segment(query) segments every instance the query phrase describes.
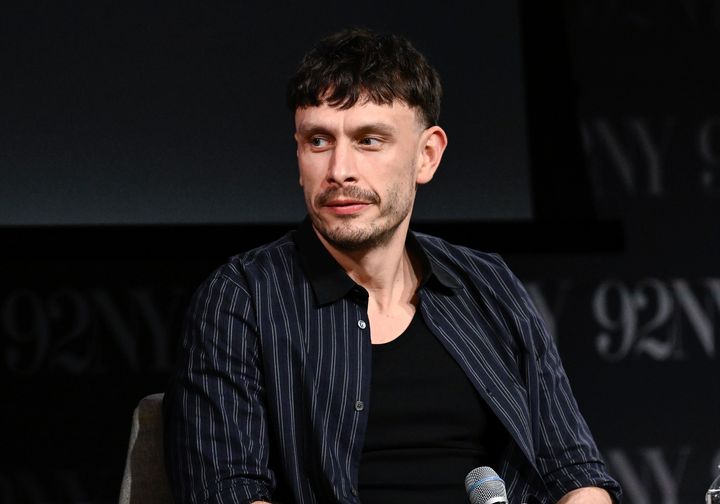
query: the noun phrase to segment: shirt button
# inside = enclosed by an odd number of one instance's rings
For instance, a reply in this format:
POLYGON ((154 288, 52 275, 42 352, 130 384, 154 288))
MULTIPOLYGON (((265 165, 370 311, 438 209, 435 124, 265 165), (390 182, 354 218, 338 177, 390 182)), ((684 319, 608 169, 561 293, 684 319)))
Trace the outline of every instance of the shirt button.
POLYGON ((355 410, 359 412, 364 410, 364 405, 363 401, 358 400, 355 404, 355 410))
POLYGON ((365 329, 367 326, 366 322, 363 320, 358 320, 358 327, 361 329, 365 329))

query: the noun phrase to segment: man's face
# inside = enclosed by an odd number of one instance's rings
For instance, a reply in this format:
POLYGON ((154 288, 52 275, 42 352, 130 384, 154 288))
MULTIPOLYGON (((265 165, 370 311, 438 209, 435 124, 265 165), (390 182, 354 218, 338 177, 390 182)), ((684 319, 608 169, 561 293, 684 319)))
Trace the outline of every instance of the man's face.
POLYGON ((300 178, 308 211, 316 230, 332 245, 343 250, 364 250, 386 243, 402 224, 407 228, 416 193, 416 184, 429 181, 433 173, 428 174, 423 162, 423 147, 428 131, 421 124, 415 111, 402 102, 396 102, 392 105, 377 105, 371 102, 360 102, 345 111, 325 104, 315 107, 299 108, 295 114, 297 150, 300 178))

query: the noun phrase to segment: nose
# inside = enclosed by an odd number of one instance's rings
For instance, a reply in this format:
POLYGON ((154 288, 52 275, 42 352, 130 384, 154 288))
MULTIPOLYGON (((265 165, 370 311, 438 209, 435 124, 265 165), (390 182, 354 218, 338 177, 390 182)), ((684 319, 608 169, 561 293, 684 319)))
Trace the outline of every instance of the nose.
POLYGON ((327 182, 342 185, 348 183, 357 181, 357 171, 356 160, 351 146, 344 142, 338 142, 335 146, 330 157, 327 173, 327 182))

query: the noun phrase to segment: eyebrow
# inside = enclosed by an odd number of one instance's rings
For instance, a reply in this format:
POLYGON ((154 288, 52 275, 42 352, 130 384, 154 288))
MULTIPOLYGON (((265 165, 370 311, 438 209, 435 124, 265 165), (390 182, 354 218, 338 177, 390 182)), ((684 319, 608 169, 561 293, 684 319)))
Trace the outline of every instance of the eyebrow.
MULTIPOLYGON (((350 130, 351 136, 361 136, 367 134, 378 134, 387 136, 391 136, 395 134, 396 128, 386 123, 380 122, 364 124, 350 130)), ((304 123, 298 128, 297 133, 304 137, 308 137, 317 134, 331 134, 331 131, 326 127, 320 124, 312 123, 304 123)))

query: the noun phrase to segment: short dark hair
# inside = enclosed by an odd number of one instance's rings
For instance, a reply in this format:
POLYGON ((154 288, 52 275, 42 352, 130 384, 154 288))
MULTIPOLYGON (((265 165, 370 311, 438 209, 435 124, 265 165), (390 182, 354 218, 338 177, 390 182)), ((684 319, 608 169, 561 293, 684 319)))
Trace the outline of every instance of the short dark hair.
POLYGON ((411 107, 417 107, 426 127, 438 124, 442 91, 440 80, 437 72, 426 59, 406 38, 392 34, 380 34, 364 28, 351 28, 331 35, 318 42, 303 58, 294 76, 289 83, 287 93, 287 103, 293 113, 299 108, 319 105, 323 102, 341 109, 348 109, 363 98, 379 105, 390 104, 395 100, 401 100, 411 107))

